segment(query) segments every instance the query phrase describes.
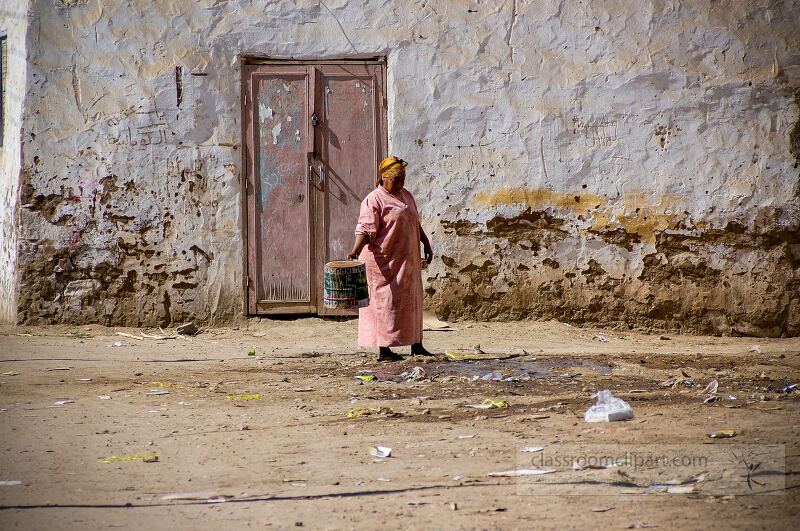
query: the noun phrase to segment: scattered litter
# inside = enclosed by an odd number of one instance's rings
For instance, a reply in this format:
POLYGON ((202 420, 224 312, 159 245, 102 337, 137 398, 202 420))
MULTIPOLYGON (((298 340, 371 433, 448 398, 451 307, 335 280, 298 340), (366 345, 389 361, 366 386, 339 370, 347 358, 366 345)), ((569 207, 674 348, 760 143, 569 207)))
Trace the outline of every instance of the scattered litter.
POLYGON ((508 403, 502 400, 494 399, 486 399, 480 404, 467 404, 466 407, 478 409, 494 409, 492 408, 501 409, 505 409, 509 407, 508 403))
POLYGON ((116 456, 111 456, 103 458, 98 459, 99 462, 107 464, 119 462, 124 462, 140 460, 147 463, 156 462, 159 460, 159 456, 156 454, 144 453, 146 454, 139 454, 135 455, 118 457, 116 456))
POLYGON ((445 356, 452 361, 471 361, 484 360, 507 359, 514 358, 522 355, 518 353, 486 353, 482 351, 478 352, 474 351, 470 352, 464 352, 452 350, 445 351, 445 356))
POLYGON ((620 466, 630 464, 630 460, 626 458, 619 458, 605 464, 589 463, 585 463, 573 462, 572 470, 576 471, 589 470, 602 470, 620 466))
POLYGON ((703 401, 704 405, 705 404, 711 403, 719 400, 719 397, 717 395, 719 385, 717 380, 714 379, 705 387, 701 393, 702 394, 706 395, 703 401))
POLYGON ((453 476, 452 480, 455 481, 459 481, 465 478, 464 477, 463 475, 455 475, 457 476, 453 476))
POLYGON ((711 395, 717 394, 719 385, 717 380, 715 379, 714 379, 703 389, 702 394, 713 394, 711 395))
POLYGON ((292 391, 295 392, 309 392, 314 391, 314 388, 309 386, 305 386, 307 387, 301 387, 293 388, 292 391))
POLYGON ((54 368, 48 368, 45 370, 50 371, 67 371, 71 370, 71 367, 56 367, 54 368))
POLYGON ((255 356, 256 354, 256 350, 254 349, 249 349, 247 353, 248 356, 255 356))
POLYGON ((93 381, 92 380, 94 379, 90 378, 81 378, 76 380, 79 382, 86 383, 93 381))
POLYGON ((488 476, 495 477, 517 477, 530 476, 541 475, 556 472, 552 469, 519 469, 517 470, 513 470, 496 472, 492 472, 488 473, 488 476))
POLYGON ((15 480, 0 480, 0 486, 10 486, 21 485, 23 481, 15 480))
POLYGON ((227 400, 237 401, 260 400, 262 395, 259 393, 252 393, 254 394, 232 395, 227 395, 227 400))
POLYGON ((179 335, 186 335, 193 336, 199 334, 199 329, 194 322, 188 322, 182 325, 181 325, 176 328, 176 333, 179 335))
POLYGON ((58 406, 70 404, 74 403, 74 400, 64 399, 66 400, 60 400, 55 402, 54 405, 58 406))
POLYGON ((623 400, 613 396, 610 390, 602 390, 591 396, 597 399, 597 403, 589 408, 584 415, 585 422, 610 422, 615 421, 628 420, 633 418, 633 412, 629 404, 623 400))
POLYGON ((451 502, 450 505, 451 510, 455 511, 458 510, 458 507, 456 502, 451 502))
POLYGON ((666 488, 666 492, 670 494, 689 494, 694 493, 696 487, 689 485, 681 485, 679 486, 674 486, 666 488))
POLYGON ((458 436, 458 439, 471 439, 476 437, 478 435, 476 434, 472 434, 468 435, 462 435, 458 436))
POLYGON ((603 333, 599 333, 595 335, 594 335, 592 339, 601 342, 606 343, 604 342, 609 342, 609 338, 604 334, 603 333))
POLYGON ((724 429, 714 433, 708 434, 708 437, 713 438, 732 438, 736 436, 736 431, 732 429, 724 429))
POLYGON ((592 508, 591 511, 593 512, 600 513, 609 511, 614 509, 616 507, 600 507, 596 508, 592 508))
POLYGON ((534 453, 539 452, 544 450, 544 447, 533 446, 529 446, 527 447, 523 447, 520 452, 530 453, 534 453))
POLYGON ((388 447, 378 446, 368 448, 369 454, 375 457, 382 458, 386 458, 391 457, 392 449, 388 447))
POLYGON ((698 473, 683 479, 675 479, 652 484, 647 487, 672 494, 686 494, 693 493, 695 489, 694 484, 705 481, 706 477, 706 473, 698 473))
POLYGON ((155 335, 149 334, 142 332, 141 334, 143 338, 147 339, 164 340, 171 339, 175 339, 180 336, 175 335, 173 336, 169 336, 161 329, 159 330, 162 332, 162 335, 155 335))
POLYGON ((375 375, 357 375, 353 378, 363 381, 373 381, 377 378, 376 377, 375 375))
POLYGON ((148 395, 155 396, 162 395, 166 395, 170 394, 170 391, 166 389, 151 389, 148 395))
POLYGON ((109 346, 114 347, 123 347, 126 345, 121 341, 116 341, 109 346))
POLYGON ((759 345, 755 344, 757 345, 752 345, 748 350, 748 352, 753 353, 761 353, 761 349, 759 345))
POLYGON ((121 337, 126 337, 142 341, 144 340, 144 336, 139 336, 123 332, 116 332, 116 335, 123 336, 121 337))
POLYGON ((216 493, 216 492, 211 491, 209 492, 185 493, 176 493, 165 495, 161 499, 165 501, 189 500, 200 501, 204 500, 212 503, 223 502, 233 498, 235 496, 216 493))
POLYGON ((455 331, 456 329, 452 327, 449 323, 442 321, 434 317, 429 318, 425 318, 423 322, 423 331, 455 331))
POLYGON ((778 392, 784 394, 789 394, 797 392, 798 388, 798 384, 792 384, 784 386, 779 389, 778 388, 778 392))
POLYGON ((391 480, 386 478, 380 477, 376 478, 377 481, 386 482, 391 482, 391 480))
POLYGON ((550 416, 548 415, 530 415, 532 416, 525 417, 520 420, 526 421, 524 420, 542 420, 550 418, 550 416))
POLYGON ((407 381, 415 381, 423 379, 427 376, 423 368, 416 365, 412 370, 401 373, 399 376, 407 381))
POLYGON ((20 374, 19 372, 15 371, 8 371, 1 373, 3 377, 4 376, 16 376, 20 374))
POLYGON ((359 418, 363 416, 375 415, 380 414, 384 414, 388 416, 401 416, 387 407, 354 407, 349 409, 347 414, 347 418, 359 418))
POLYGON ((111 396, 107 395, 99 395, 98 398, 102 400, 111 400, 112 398, 111 396))

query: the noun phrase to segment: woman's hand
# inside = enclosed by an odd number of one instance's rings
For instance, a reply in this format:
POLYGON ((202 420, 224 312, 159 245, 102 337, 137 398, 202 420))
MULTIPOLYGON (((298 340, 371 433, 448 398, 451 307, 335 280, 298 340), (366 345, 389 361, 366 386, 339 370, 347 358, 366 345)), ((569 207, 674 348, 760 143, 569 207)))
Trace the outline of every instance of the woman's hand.
POLYGON ((357 234, 355 240, 354 245, 351 251, 346 257, 350 260, 354 260, 358 258, 364 246, 366 246, 370 239, 370 235, 361 234, 357 234))
POLYGON ((423 244, 424 252, 424 257, 427 264, 431 264, 433 257, 433 251, 430 243, 425 243, 423 244))
POLYGON ((420 241, 422 242, 424 254, 424 258, 427 264, 431 264, 433 257, 433 253, 431 245, 429 240, 424 230, 420 223, 419 227, 420 241))

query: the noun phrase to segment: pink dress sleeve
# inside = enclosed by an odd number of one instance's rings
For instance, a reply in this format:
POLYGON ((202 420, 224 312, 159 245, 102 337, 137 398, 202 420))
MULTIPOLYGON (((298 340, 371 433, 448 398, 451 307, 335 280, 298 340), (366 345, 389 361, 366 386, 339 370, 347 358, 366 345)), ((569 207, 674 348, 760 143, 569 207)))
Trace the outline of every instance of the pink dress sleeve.
POLYGON ((361 202, 360 212, 355 231, 356 235, 362 234, 370 236, 371 239, 375 237, 380 223, 380 206, 374 195, 370 194, 361 202))

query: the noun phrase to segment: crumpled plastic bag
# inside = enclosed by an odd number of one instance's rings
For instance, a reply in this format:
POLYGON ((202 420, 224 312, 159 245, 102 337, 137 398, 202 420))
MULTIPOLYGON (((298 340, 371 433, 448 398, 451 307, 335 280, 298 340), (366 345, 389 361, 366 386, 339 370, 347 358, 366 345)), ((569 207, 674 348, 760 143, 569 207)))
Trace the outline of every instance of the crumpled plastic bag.
POLYGON ((602 390, 591 396, 597 398, 597 402, 586 411, 583 418, 587 422, 607 422, 625 420, 633 419, 633 413, 632 409, 628 403, 621 399, 613 396, 609 390, 602 390))

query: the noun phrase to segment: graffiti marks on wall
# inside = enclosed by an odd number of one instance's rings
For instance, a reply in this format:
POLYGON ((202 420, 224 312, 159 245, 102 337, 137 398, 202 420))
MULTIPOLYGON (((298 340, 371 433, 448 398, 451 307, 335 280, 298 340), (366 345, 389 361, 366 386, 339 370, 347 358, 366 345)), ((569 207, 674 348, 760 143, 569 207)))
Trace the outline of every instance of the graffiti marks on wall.
POLYGON ((168 133, 172 133, 168 125, 164 112, 156 110, 157 111, 137 111, 126 117, 112 117, 105 121, 109 129, 108 143, 112 145, 127 146, 137 149, 146 149, 148 146, 166 144, 168 133))

